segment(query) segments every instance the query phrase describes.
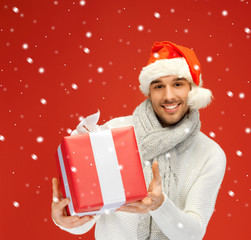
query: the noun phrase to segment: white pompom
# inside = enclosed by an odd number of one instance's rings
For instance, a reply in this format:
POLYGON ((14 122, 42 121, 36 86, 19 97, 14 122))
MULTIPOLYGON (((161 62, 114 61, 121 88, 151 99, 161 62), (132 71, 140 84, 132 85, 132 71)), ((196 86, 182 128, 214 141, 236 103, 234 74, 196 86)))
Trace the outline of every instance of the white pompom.
POLYGON ((209 89, 201 88, 203 87, 192 86, 192 90, 189 92, 188 97, 188 103, 187 103, 189 107, 193 109, 197 109, 204 108, 209 105, 212 99, 212 93, 209 89))

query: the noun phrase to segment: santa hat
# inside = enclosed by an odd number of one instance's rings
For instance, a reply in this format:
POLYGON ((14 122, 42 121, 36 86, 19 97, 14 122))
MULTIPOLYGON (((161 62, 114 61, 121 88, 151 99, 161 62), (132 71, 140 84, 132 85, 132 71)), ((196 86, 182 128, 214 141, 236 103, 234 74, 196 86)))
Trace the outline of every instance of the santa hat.
POLYGON ((191 83, 191 90, 188 95, 188 101, 187 103, 190 108, 197 109, 203 108, 207 106, 211 101, 212 95, 211 91, 202 87, 202 83, 201 72, 200 64, 193 50, 167 41, 161 42, 155 42, 152 48, 150 59, 146 67, 143 68, 139 76, 140 85, 140 89, 145 96, 148 96, 149 92, 149 88, 152 81, 164 76, 173 75, 184 78, 191 83))

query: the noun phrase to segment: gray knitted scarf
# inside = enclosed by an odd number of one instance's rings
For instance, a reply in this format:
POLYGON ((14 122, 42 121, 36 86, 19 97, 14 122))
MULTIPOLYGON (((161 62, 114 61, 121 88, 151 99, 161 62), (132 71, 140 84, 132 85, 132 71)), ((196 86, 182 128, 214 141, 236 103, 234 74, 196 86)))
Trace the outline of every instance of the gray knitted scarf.
MULTIPOLYGON (((192 110, 178 123, 174 126, 168 127, 162 127, 156 116, 149 99, 147 99, 137 107, 133 114, 133 122, 137 141, 141 158, 144 173, 147 187, 148 187, 152 179, 152 168, 151 168, 153 160, 158 161, 160 173, 162 180, 162 191, 167 195, 169 199, 175 202, 176 197, 177 174, 177 165, 179 160, 176 156, 188 149, 192 143, 194 137, 200 129, 199 110, 192 110)), ((154 239, 159 240, 164 239, 168 239, 162 232, 152 218, 149 213, 145 214, 141 214, 139 218, 138 232, 137 232, 139 240, 154 239)))

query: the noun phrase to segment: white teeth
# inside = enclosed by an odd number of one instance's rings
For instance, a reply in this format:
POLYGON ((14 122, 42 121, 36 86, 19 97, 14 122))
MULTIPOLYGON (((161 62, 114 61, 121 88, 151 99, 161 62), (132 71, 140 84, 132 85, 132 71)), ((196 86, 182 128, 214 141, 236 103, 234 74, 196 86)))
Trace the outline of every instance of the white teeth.
POLYGON ((165 106, 165 108, 171 110, 171 109, 175 109, 178 105, 173 105, 175 106, 165 106))

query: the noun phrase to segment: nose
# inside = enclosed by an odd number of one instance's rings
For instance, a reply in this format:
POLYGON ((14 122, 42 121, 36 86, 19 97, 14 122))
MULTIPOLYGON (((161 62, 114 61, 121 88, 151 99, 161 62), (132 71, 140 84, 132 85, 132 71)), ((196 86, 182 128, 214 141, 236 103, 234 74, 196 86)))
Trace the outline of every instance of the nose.
POLYGON ((164 94, 164 100, 168 102, 173 102, 175 98, 175 93, 173 88, 169 86, 166 86, 164 94))

